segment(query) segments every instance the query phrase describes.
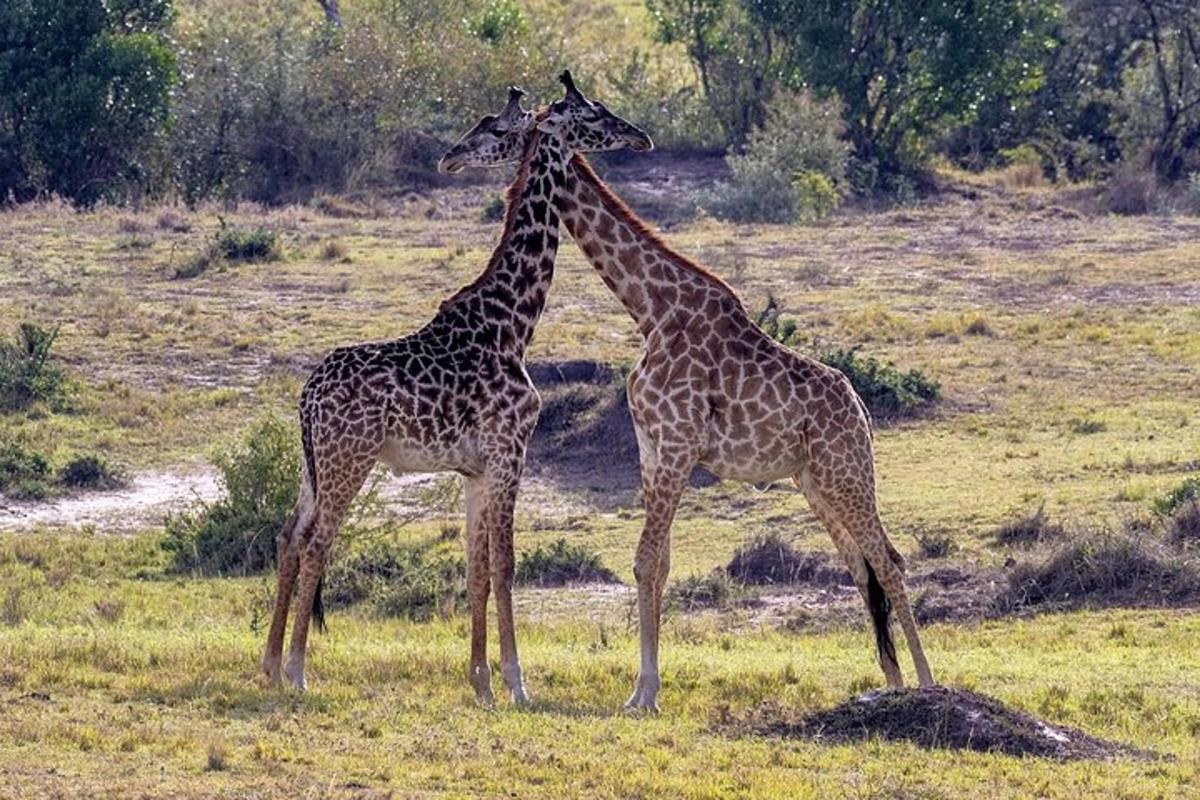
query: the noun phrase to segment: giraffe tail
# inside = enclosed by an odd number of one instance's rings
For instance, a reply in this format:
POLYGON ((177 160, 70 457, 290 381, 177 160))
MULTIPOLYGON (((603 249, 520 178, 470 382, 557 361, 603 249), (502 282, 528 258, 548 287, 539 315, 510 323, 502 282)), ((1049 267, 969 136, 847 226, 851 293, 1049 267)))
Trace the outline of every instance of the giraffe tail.
POLYGON ((874 627, 876 642, 880 655, 896 663, 896 653, 889 620, 891 611, 891 603, 884 591, 871 564, 864 559, 866 565, 868 580, 867 584, 868 604, 874 627))
POLYGON ((315 591, 311 618, 319 632, 323 634, 327 632, 327 627, 325 617, 325 610, 322 598, 322 591, 324 579, 323 573, 318 579, 317 587, 315 591))

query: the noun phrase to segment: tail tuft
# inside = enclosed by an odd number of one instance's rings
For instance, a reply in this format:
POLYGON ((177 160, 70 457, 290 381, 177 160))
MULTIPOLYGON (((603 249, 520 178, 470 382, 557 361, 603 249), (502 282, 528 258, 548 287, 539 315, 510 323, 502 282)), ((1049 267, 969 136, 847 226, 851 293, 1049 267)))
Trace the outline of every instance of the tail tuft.
POLYGON ((879 582, 873 567, 867 561, 868 587, 868 604, 874 627, 877 646, 881 657, 885 657, 896 663, 896 654, 889 621, 891 610, 891 604, 879 582))
POLYGON ((318 631, 323 634, 327 631, 322 594, 324 576, 322 575, 318 580, 317 586, 315 591, 312 610, 312 619, 315 624, 318 631))

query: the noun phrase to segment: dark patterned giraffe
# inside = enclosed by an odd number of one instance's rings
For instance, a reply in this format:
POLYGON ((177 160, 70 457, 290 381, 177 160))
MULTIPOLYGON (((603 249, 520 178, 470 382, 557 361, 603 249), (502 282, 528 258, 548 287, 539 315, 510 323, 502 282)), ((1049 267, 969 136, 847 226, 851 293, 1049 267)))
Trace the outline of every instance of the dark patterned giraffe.
MULTIPOLYGON (((568 166, 566 185, 558 200, 562 222, 598 273, 631 315, 644 339, 643 351, 628 380, 628 397, 639 445, 645 522, 635 561, 642 650, 641 668, 628 707, 656 710, 659 685, 658 650, 662 595, 669 569, 671 524, 690 471, 699 464, 722 477, 757 483, 790 477, 801 489, 848 566, 873 621, 880 663, 890 687, 904 685, 891 635, 890 619, 893 609, 904 631, 921 686, 934 684, 905 589, 903 559, 890 542, 877 510, 871 423, 867 410, 844 374, 772 341, 750 318, 733 289, 709 271, 670 248, 599 179, 582 156, 576 155, 568 166)), ((501 164, 501 151, 520 147, 511 143, 483 160, 501 164)), ((528 135, 517 127, 508 134, 516 140, 528 135)))
POLYGON ((294 687, 304 688, 306 642, 311 616, 322 625, 319 588, 328 550, 346 510, 375 464, 382 460, 394 473, 456 471, 464 477, 467 518, 468 588, 472 622, 470 680, 481 702, 493 701, 486 655, 486 607, 490 583, 497 602, 502 675, 514 701, 527 702, 516 644, 512 613, 513 509, 528 442, 541 404, 522 360, 543 308, 551 281, 558 242, 557 194, 562 190, 566 165, 574 152, 652 147, 647 134, 571 91, 536 118, 520 109, 520 90, 510 89, 509 104, 501 114, 481 120, 469 134, 471 147, 455 146, 439 165, 450 172, 478 162, 474 152, 489 152, 488 141, 501 141, 515 126, 524 126, 520 167, 510 189, 502 236, 484 272, 442 304, 433 320, 419 331, 398 340, 336 349, 316 368, 303 388, 300 404, 304 465, 298 506, 278 538, 278 590, 262 668, 271 680, 279 683, 283 639, 293 586, 299 580, 290 652, 283 670, 294 687))

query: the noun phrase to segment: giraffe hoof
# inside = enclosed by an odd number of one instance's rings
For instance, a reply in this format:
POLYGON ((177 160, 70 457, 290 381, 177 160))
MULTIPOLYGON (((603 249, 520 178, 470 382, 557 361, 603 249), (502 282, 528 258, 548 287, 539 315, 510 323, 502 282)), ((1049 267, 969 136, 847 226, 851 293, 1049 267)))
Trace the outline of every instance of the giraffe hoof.
POLYGON ((524 687, 517 687, 510 692, 513 703, 521 707, 527 707, 531 705, 531 700, 524 687))
POLYGON ((262 671, 269 686, 278 687, 282 684, 282 677, 280 665, 278 661, 264 660, 262 666, 262 671))
POLYGON ((490 689, 483 691, 476 690, 476 700, 479 705, 484 708, 490 709, 495 707, 495 699, 494 695, 490 689))

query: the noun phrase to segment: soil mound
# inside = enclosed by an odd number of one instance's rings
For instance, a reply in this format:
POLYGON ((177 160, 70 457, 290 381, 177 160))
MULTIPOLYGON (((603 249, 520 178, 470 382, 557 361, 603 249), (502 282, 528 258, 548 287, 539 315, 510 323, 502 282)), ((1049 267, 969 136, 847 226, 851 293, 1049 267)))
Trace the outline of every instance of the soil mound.
MULTIPOLYGON (((530 468, 537 474, 572 487, 599 490, 636 491, 640 486, 640 466, 637 443, 624 386, 611 365, 585 360, 556 362, 534 362, 526 367, 542 398, 542 407, 530 446, 530 468)), ((717 480, 699 468, 692 475, 691 486, 709 485, 717 480)))
POLYGON ((1011 709, 994 699, 970 691, 941 687, 925 689, 871 691, 835 707, 792 721, 781 715, 778 707, 762 707, 743 724, 753 732, 768 735, 807 738, 837 743, 850 743, 876 738, 892 741, 908 741, 929 749, 967 750, 1063 760, 1106 760, 1119 757, 1149 758, 1155 755, 1120 743, 1103 740, 1070 727, 1049 724, 1027 713, 1011 709))
POLYGON ((853 580, 847 568, 835 559, 822 552, 799 552, 790 543, 776 534, 766 534, 752 539, 740 548, 726 567, 726 572, 732 577, 744 584, 754 586, 782 584, 808 584, 825 587, 834 586, 853 586, 853 580))

